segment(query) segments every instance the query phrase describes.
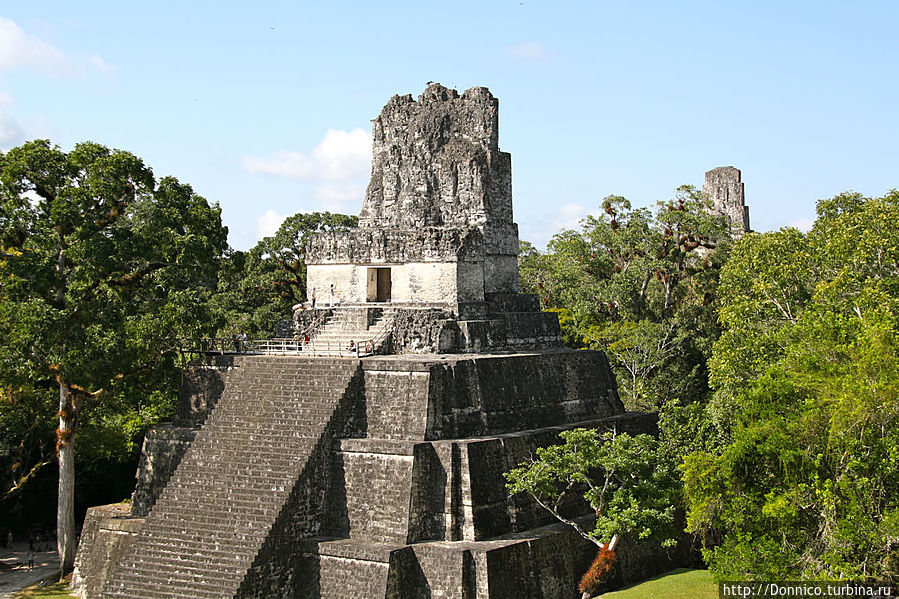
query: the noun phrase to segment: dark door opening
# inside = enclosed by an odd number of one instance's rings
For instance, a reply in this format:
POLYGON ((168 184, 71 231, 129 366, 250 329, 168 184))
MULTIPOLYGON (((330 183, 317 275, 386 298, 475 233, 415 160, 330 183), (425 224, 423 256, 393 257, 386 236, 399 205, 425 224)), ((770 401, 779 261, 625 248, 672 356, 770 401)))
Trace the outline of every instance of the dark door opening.
POLYGON ((384 268, 369 268, 367 280, 367 301, 372 302, 389 302, 391 299, 391 269, 388 267, 384 268))

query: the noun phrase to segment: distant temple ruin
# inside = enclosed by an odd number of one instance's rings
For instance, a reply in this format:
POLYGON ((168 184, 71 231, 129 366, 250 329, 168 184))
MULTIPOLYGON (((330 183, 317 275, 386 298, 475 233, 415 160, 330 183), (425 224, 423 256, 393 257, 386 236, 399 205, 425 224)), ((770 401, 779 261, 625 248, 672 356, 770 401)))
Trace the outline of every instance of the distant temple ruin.
POLYGON ((741 180, 741 171, 731 166, 726 166, 713 169, 705 173, 705 182, 703 188, 703 194, 712 201, 713 211, 724 217, 734 238, 738 238, 750 231, 749 208, 745 203, 744 186, 741 180))
MULTIPOLYGON (((152 428, 145 440, 132 504, 89 509, 78 551, 72 585, 83 599, 185 598, 398 599, 561 599, 576 596, 577 582, 595 556, 595 546, 557 522, 528 497, 508 495, 502 474, 557 439, 559 432, 579 425, 634 433, 654 430, 651 415, 625 413, 605 354, 561 348, 557 316, 540 311, 536 297, 519 293, 517 269, 518 233, 512 217, 510 156, 498 149, 498 102, 486 88, 473 88, 462 94, 433 84, 417 99, 395 95, 375 121, 372 176, 356 231, 315 235, 308 249, 308 285, 319 301, 296 312, 294 322, 311 340, 295 353, 204 355, 186 371, 175 423, 152 428), (358 348, 360 338, 368 338, 365 358, 358 348), (347 341, 354 343, 355 354, 344 352, 347 341)), ((680 565, 687 546, 671 552, 626 538, 619 544, 618 584, 635 581, 680 565)), ((575 498, 563 510, 589 527, 593 511, 575 498)))

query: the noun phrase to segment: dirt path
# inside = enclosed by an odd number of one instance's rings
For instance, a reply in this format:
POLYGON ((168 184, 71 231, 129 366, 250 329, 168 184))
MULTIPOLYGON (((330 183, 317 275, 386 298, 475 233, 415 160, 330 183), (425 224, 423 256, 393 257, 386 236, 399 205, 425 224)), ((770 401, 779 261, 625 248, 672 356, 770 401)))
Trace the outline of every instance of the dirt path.
POLYGON ((0 549, 0 577, 0 599, 11 599, 16 592, 49 577, 55 577, 58 572, 59 566, 58 556, 55 550, 47 552, 43 551, 35 552, 35 567, 29 571, 27 564, 27 555, 28 547, 27 542, 16 543, 12 549, 0 549), (11 566, 10 570, 5 566, 11 566))

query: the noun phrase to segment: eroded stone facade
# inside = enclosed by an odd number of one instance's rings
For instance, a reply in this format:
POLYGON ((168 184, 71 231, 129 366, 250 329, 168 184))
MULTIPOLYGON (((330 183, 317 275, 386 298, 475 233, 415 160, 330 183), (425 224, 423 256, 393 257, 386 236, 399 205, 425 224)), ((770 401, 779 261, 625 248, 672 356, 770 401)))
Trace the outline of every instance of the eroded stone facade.
POLYGON ((741 171, 731 166, 716 168, 706 172, 703 190, 704 195, 712 200, 712 207, 715 212, 724 216, 733 236, 737 238, 750 231, 749 208, 745 203, 744 185, 741 179, 741 171))
POLYGON ((308 296, 314 288, 319 302, 330 302, 332 286, 335 301, 341 305, 380 302, 440 305, 463 317, 484 303, 488 293, 518 293, 518 232, 512 216, 511 156, 498 148, 498 100, 484 87, 469 88, 463 95, 434 83, 416 101, 409 95, 392 97, 373 124, 373 149, 372 172, 356 231, 318 234, 312 238, 307 251, 308 296))

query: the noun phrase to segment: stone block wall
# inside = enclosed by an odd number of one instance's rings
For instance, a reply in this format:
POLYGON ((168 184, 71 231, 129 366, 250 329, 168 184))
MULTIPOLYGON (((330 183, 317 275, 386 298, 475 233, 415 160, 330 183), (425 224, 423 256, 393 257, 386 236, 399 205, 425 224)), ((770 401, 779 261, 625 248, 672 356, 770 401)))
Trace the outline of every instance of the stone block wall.
POLYGON ((181 390, 174 425, 184 427, 195 428, 202 425, 221 397, 232 373, 238 368, 243 357, 233 355, 209 356, 209 357, 195 362, 183 373, 181 390))
MULTIPOLYGON (((655 425, 652 415, 623 414, 608 365, 599 353, 566 350, 504 356, 382 356, 359 361, 239 356, 227 375, 226 390, 203 431, 213 435, 204 441, 204 450, 195 445, 173 488, 183 513, 173 513, 174 503, 152 511, 147 531, 172 546, 139 549, 143 558, 124 558, 124 567, 140 572, 167 553, 187 552, 168 569, 186 570, 193 578, 183 579, 154 564, 148 577, 135 580, 140 593, 168 586, 178 591, 159 596, 221 597, 197 584, 235 585, 234 596, 261 598, 274 596, 337 599, 346 596, 391 598, 556 599, 575 595, 571 590, 595 554, 595 547, 563 527, 558 527, 529 497, 508 497, 503 474, 576 424, 650 433, 655 425), (254 532, 239 537, 240 551, 214 536, 219 503, 231 517, 288 492, 279 509, 253 512, 254 532), (254 449, 256 436, 281 430, 270 439, 286 448, 292 443, 288 431, 308 428, 307 420, 317 433, 287 452, 269 445, 254 449), (316 393, 305 400, 289 399, 306 389, 332 388, 339 377, 344 387, 343 400, 324 406, 316 393), (214 478, 226 462, 249 459, 233 474, 234 483, 226 490, 197 477, 205 470, 214 478), (228 568, 246 569, 240 580, 205 562, 206 547, 214 547, 211 555, 228 568), (341 374, 331 382, 330 368, 352 362, 358 370, 348 379, 341 374), (304 374, 290 364, 319 364, 320 374, 304 374), (297 466, 290 481, 268 478, 297 466), (255 482, 244 490, 244 470, 255 482), (165 527, 156 510, 173 518, 165 527), (216 441, 217 436, 240 436, 228 441, 216 441), (549 421, 559 426, 534 426, 549 421)), ((650 547, 623 545, 621 581, 673 563, 650 547)), ((102 578, 111 558, 84 553, 102 578)), ((572 517, 590 511, 582 501, 573 500, 564 509, 572 517)), ((111 533, 86 533, 101 548, 111 533)), ((125 597, 125 591, 103 594, 104 597, 125 597)))
POLYGON ((373 542, 403 544, 414 541, 410 532, 411 504, 410 495, 413 479, 413 447, 409 444, 362 440, 343 440, 339 454, 340 468, 344 475, 345 504, 347 529, 338 532, 353 539, 367 540, 373 542))
POLYGON ((144 519, 131 517, 131 510, 127 504, 114 504, 89 508, 82 527, 72 578, 72 587, 79 598, 88 599, 98 597, 114 566, 128 550, 134 538, 141 528, 144 519))
MULTIPOLYGON (((506 433, 618 414, 624 411, 608 361, 601 352, 562 350, 554 352, 546 352, 449 360, 430 367, 430 397, 428 439, 453 438, 506 433)), ((374 369, 378 361, 366 362, 366 369, 374 369)))
POLYGON ((364 361, 366 393, 367 433, 370 437, 386 439, 430 440, 499 434, 615 415, 624 411, 608 361, 601 352, 561 350, 498 356, 464 356, 448 355, 439 359, 411 356, 372 357, 364 361))
POLYGON ((176 427, 170 424, 161 424, 148 429, 143 442, 139 463, 136 475, 137 481, 132 497, 131 514, 140 517, 147 516, 196 435, 196 429, 184 427, 176 427))

